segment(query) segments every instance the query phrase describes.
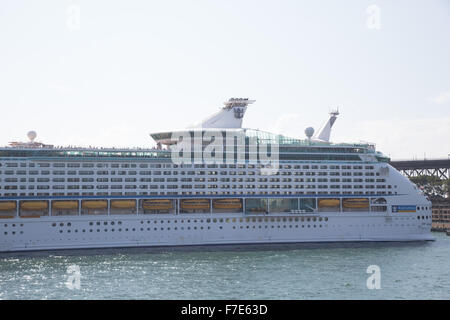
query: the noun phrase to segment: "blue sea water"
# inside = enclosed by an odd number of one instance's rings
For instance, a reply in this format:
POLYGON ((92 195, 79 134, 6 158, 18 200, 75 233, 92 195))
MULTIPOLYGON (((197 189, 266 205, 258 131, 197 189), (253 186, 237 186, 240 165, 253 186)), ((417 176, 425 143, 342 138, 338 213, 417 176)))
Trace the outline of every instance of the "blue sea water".
POLYGON ((442 233, 433 233, 437 240, 433 242, 405 243, 313 244, 204 247, 195 247, 171 249, 116 249, 0 254, 0 299, 450 299, 450 237, 442 233), (366 282, 371 275, 365 271, 373 264, 380 268, 380 289, 368 289, 366 282), (69 272, 74 266, 79 269, 79 288, 68 280, 76 274, 69 272))

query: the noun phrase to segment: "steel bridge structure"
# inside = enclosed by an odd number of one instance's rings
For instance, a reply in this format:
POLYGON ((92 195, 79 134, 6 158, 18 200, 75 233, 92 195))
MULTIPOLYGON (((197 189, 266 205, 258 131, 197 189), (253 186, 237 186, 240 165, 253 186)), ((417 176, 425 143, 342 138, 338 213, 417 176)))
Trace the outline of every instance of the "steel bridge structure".
POLYGON ((440 179, 450 179, 450 158, 448 159, 435 159, 413 160, 393 160, 389 163, 403 174, 408 177, 413 177, 423 175, 437 176, 440 179))

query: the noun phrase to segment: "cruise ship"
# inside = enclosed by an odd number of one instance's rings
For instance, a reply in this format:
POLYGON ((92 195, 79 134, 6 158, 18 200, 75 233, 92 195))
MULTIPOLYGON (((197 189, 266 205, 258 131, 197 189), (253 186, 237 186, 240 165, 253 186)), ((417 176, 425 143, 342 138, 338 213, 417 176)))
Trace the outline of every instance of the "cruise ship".
POLYGON ((315 133, 312 127, 305 129, 306 137, 301 139, 243 127, 242 123, 247 108, 255 101, 244 98, 231 98, 215 113, 198 124, 182 130, 152 133, 156 147, 145 149, 59 147, 35 141, 36 133, 30 130, 28 142, 11 142, 9 146, 0 148, 0 252, 65 249, 241 244, 314 242, 421 241, 431 240, 431 203, 416 186, 389 164, 389 159, 369 143, 330 143, 331 130, 339 113, 333 110, 323 126, 315 133))

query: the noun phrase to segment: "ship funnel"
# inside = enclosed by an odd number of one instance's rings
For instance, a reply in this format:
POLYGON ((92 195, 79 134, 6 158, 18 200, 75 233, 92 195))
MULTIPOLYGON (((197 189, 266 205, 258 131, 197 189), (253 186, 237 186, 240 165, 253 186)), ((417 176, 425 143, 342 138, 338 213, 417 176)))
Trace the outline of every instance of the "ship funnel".
POLYGON ((312 139, 325 142, 329 142, 330 139, 331 129, 336 120, 339 113, 338 109, 337 109, 330 112, 330 116, 328 120, 327 121, 312 139))
POLYGON ((226 102, 224 102, 224 107, 219 111, 204 120, 195 126, 193 127, 202 128, 242 128, 242 121, 248 105, 256 101, 254 100, 250 100, 247 98, 231 98, 226 102))

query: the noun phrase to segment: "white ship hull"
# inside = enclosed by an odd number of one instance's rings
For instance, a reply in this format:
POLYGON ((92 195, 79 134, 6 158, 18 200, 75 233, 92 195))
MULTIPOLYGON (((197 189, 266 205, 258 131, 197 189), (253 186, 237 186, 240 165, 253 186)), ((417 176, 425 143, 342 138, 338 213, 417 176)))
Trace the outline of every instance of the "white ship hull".
POLYGON ((36 219, 10 219, 1 222, 0 231, 2 235, 1 252, 41 250, 93 248, 145 247, 203 245, 315 242, 403 241, 421 241, 434 240, 430 233, 431 219, 416 213, 404 213, 400 216, 382 214, 366 213, 351 214, 327 212, 319 214, 274 214, 264 215, 220 214, 147 215, 122 215, 90 217, 81 216, 61 217, 43 217, 36 219))

